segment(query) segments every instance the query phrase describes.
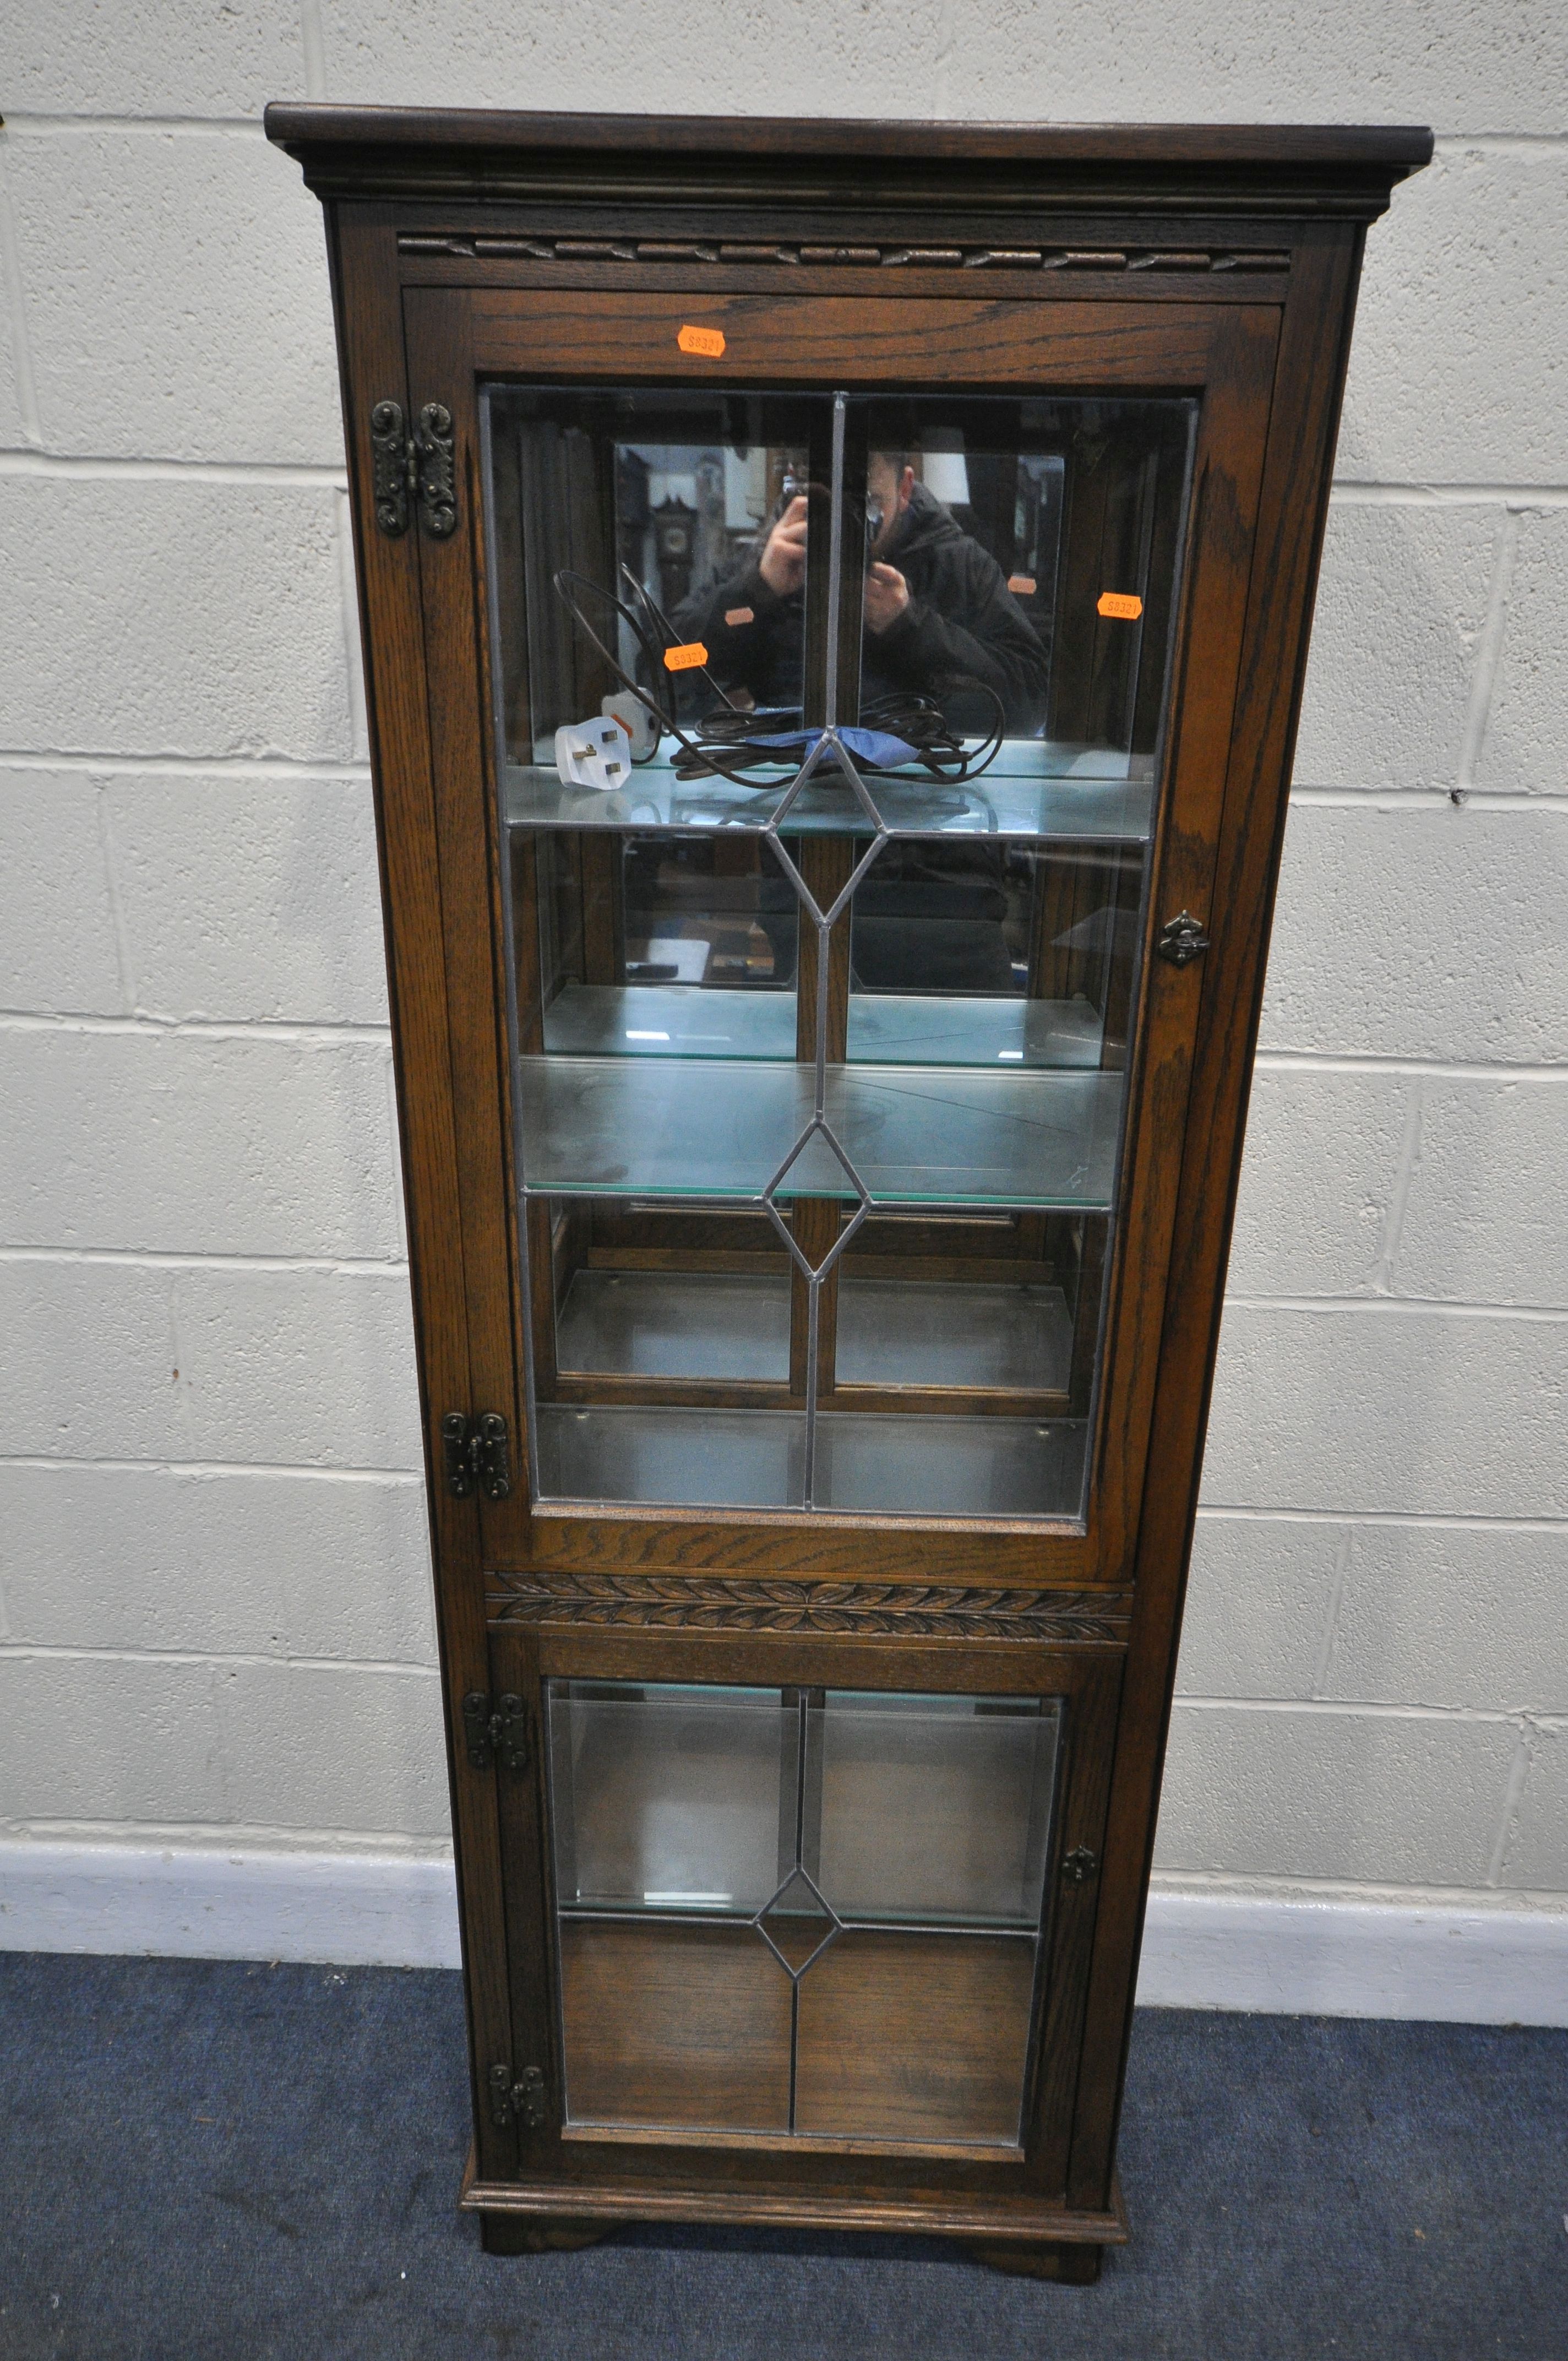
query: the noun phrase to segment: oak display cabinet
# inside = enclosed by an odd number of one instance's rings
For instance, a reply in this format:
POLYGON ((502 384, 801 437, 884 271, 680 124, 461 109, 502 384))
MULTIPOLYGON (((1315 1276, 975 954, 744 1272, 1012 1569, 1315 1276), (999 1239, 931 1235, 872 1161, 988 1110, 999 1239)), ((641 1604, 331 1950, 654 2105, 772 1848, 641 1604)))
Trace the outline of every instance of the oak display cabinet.
POLYGON ((362 602, 468 1998, 476 2142, 462 2196, 495 2250, 579 2244, 628 2219, 942 2234, 1003 2267, 1085 2280, 1126 2232, 1113 2150, 1266 934, 1363 235, 1431 141, 1413 129, 1009 129, 280 108, 267 122, 326 203, 362 602))

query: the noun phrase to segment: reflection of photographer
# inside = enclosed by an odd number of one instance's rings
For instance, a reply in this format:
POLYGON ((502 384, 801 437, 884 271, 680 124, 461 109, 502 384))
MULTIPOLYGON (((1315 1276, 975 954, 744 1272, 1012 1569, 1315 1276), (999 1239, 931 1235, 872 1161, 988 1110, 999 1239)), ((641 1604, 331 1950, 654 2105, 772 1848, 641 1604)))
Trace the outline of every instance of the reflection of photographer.
MULTIPOLYGON (((1047 680, 1047 652, 1008 590, 999 566, 916 478, 907 453, 873 452, 867 472, 868 564, 865 584, 861 699, 916 691, 937 698, 956 728, 983 734, 994 727, 994 708, 985 697, 963 692, 977 681, 1002 700, 1008 735, 1032 735, 1044 722, 1047 680)), ((802 696, 808 500, 800 494, 789 500, 745 567, 716 588, 685 603, 673 620, 681 636, 707 645, 711 671, 727 688, 745 687, 759 705, 799 706, 802 696)))

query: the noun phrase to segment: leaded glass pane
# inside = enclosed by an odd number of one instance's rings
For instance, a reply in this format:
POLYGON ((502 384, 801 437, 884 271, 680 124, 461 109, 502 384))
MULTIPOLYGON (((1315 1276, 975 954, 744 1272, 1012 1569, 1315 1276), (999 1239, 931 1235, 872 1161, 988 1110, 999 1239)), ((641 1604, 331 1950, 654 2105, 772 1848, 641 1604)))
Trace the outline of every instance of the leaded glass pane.
POLYGON ((531 1475, 537 1499, 897 1514, 1081 1520, 1112 1257, 1193 417, 1186 401, 777 395, 750 391, 494 388, 486 411, 499 742, 512 975, 513 1098, 527 1265, 531 1475))
POLYGON ((1011 2144, 1021 2136, 1061 1728, 1061 1702, 1038 1697, 939 1696, 555 1680, 546 1684, 552 1828, 567 2121, 582 2125, 744 2130, 905 2143, 1011 2144))

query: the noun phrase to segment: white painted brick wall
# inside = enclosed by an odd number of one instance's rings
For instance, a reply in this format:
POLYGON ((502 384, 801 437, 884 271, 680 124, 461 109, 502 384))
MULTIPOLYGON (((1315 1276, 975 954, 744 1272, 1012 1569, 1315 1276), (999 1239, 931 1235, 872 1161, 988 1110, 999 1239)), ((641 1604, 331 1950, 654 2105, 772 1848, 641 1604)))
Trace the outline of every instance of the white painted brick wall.
POLYGON ((0 12, 0 49, 7 59, 6 114, 14 119, 25 111, 49 120, 71 116, 139 118, 152 121, 253 118, 267 96, 304 93, 305 53, 300 9, 265 4, 238 8, 213 0, 77 0, 69 9, 36 5, 29 0, 7 0, 0 12))
POLYGON ((73 1258, 14 1251, 0 1260, 0 1331, 8 1341, 0 1374, 0 1431, 20 1456, 409 1470, 421 1465, 407 1277, 387 1266, 270 1266, 236 1257, 201 1263, 108 1255, 73 1258))
POLYGON ((351 759, 356 752, 346 666, 338 496, 332 487, 258 477, 218 481, 186 469, 148 478, 111 469, 31 470, 24 455, 0 479, 0 540, 8 559, 0 581, 0 712, 5 716, 7 749, 99 755, 280 757, 305 762, 351 759))
POLYGON ((1568 1884, 1568 1720, 1541 1721, 1531 1732, 1531 1775, 1523 1794, 1516 1824, 1508 1831, 1502 1883, 1523 1890, 1562 1892, 1568 1884))
POLYGON ((353 1038, 302 1041, 258 1029, 249 1034, 42 1027, 0 1033, 0 1097, 9 1119, 0 1148, 0 1187, 14 1208, 11 1243, 21 1246, 207 1254, 398 1258, 389 1048, 353 1038))
POLYGON ((327 1472, 76 1462, 21 1463, 0 1468, 0 1529, 5 1532, 5 1641, 22 1646, 258 1656, 377 1662, 426 1668, 433 1660, 433 1623, 427 1561, 422 1481, 419 1475, 343 1477, 327 1472))
POLYGON ((1108 11, 1074 0, 938 0, 765 10, 733 0, 658 21, 618 0, 530 16, 484 0, 263 0, 243 11, 204 0, 0 1, 0 1834, 24 1843, 208 1849, 309 1854, 426 1864, 444 1838, 444 1803, 375 870, 326 286, 317 206, 258 127, 264 99, 1125 119, 1431 119, 1440 151, 1370 237, 1288 842, 1159 1848, 1166 1883, 1212 1894, 1568 1903, 1568 1215, 1561 1179, 1568 1071, 1568 15, 1555 0, 1266 0, 1240 16, 1211 0, 1108 11))
MULTIPOLYGON (((1479 486, 1562 486, 1563 412, 1568 398, 1568 279, 1560 263, 1568 227, 1568 193, 1557 145, 1455 139, 1443 146, 1369 242, 1362 312, 1347 388, 1338 465, 1346 478, 1479 486), (1519 305, 1519 317, 1499 328, 1499 306, 1519 305)), ((1490 11, 1490 31, 1508 24, 1540 39, 1542 63, 1549 45, 1563 55, 1561 13, 1546 6, 1490 11)), ((1488 121, 1467 108, 1475 128, 1525 127, 1523 113, 1488 121)), ((1386 37, 1392 10, 1374 7, 1365 20, 1386 37)), ((1562 134, 1563 81, 1555 92, 1557 121, 1540 126, 1562 134)), ((1473 28, 1480 38, 1485 12, 1475 9, 1473 28)))
POLYGON ((1568 796, 1532 798, 1530 810, 1476 795, 1458 807, 1445 796, 1317 798, 1299 791, 1288 827, 1261 1036, 1262 1052, 1288 1052, 1293 1061, 1353 1055, 1386 1068, 1390 1061, 1503 1069, 1558 1067, 1568 1058, 1568 933, 1560 923, 1568 890, 1568 796))
POLYGON ((1486 1314, 1383 1298, 1342 1305, 1297 1301, 1231 1302, 1224 1317, 1224 1361, 1217 1376, 1206 1464, 1205 1496, 1227 1506, 1511 1517, 1528 1501, 1530 1511, 1568 1517, 1568 1471, 1562 1444, 1565 1383, 1568 1379, 1568 1320, 1559 1315, 1486 1314))
POLYGON ((136 1013, 173 1021, 201 1019, 386 1028, 388 1015, 379 897, 365 888, 375 876, 375 828, 363 777, 297 776, 277 772, 264 779, 215 775, 140 776, 104 782, 104 823, 114 847, 128 1005, 136 1013))
POLYGON ((9 176, 38 406, 49 422, 51 447, 84 456, 311 464, 338 472, 343 446, 319 205, 248 126, 226 130, 109 130, 84 126, 20 142, 9 176))
POLYGON ((1321 1881, 1359 1881, 1387 1885, 1474 1888, 1492 1881, 1500 1797, 1518 1752, 1518 1732, 1502 1715, 1440 1715, 1407 1708, 1358 1711, 1333 1707, 1178 1703, 1162 1810, 1162 1842, 1167 1857, 1197 1870, 1321 1881))
POLYGON ((1314 626, 1314 661, 1299 730, 1295 775, 1299 786, 1450 788, 1456 780, 1472 696, 1477 649, 1508 521, 1490 505, 1453 506, 1350 501, 1333 506, 1326 534, 1314 626))
MULTIPOLYGON (((1562 796, 1568 791, 1568 761, 1562 719, 1568 708, 1568 637, 1561 624, 1568 600, 1568 512, 1559 507, 1548 512, 1523 513, 1511 522, 1514 549, 1506 549, 1508 627, 1500 637, 1495 684, 1475 781, 1489 792, 1562 796)), ((1556 353, 1558 413, 1568 408, 1568 326, 1559 333, 1556 353)))

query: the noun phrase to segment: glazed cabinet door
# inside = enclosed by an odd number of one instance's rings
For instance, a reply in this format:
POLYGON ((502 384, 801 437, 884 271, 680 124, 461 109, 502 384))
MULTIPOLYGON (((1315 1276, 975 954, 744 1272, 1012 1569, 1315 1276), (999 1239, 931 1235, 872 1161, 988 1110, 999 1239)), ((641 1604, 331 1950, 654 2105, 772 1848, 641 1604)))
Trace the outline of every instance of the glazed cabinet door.
POLYGON ((781 1574, 1112 1586, 1124 1579, 1142 1482, 1277 318, 1269 306, 758 298, 446 287, 404 292, 410 414, 433 424, 438 489, 419 544, 474 1412, 500 1410, 513 1432, 510 1494, 480 1501, 485 1564, 565 1606, 620 1582, 781 1574))
POLYGON ((521 1629, 500 1624, 491 1633, 492 1683, 538 1741, 496 1763, 511 1956, 513 2046, 495 2079, 511 2092, 517 2174, 610 2180, 689 2173, 705 2156, 756 2180, 831 2172, 874 2153, 883 2174, 913 2182, 987 2169, 1001 2186, 1062 2195, 1120 1665, 1113 1653, 1010 1649, 903 1652, 839 1642, 809 1646, 521 1629))

